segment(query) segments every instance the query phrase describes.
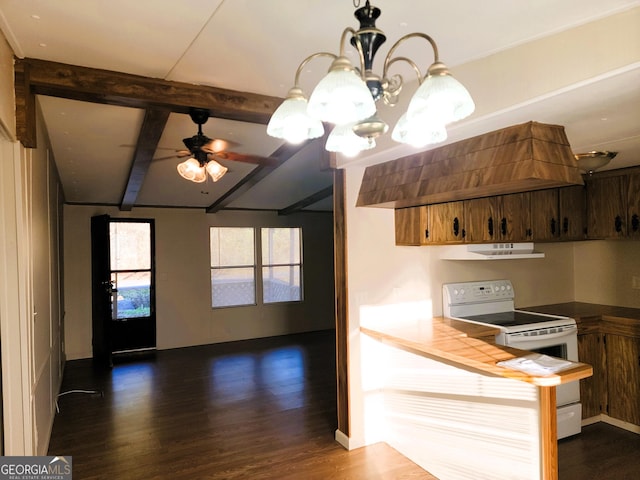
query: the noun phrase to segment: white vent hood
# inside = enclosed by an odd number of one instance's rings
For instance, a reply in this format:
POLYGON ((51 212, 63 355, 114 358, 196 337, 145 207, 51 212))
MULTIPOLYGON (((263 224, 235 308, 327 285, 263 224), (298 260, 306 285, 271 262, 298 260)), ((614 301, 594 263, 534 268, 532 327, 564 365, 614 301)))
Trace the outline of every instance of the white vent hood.
POLYGON ((520 259, 545 258, 545 253, 536 251, 532 242, 524 242, 522 243, 501 243, 479 244, 448 246, 442 248, 442 252, 440 258, 446 260, 501 260, 520 259))

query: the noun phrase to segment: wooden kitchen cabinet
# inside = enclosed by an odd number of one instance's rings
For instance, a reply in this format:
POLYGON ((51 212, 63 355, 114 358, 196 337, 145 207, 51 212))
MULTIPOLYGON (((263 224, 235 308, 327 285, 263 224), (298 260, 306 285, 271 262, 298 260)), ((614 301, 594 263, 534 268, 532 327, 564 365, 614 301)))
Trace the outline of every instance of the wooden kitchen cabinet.
POLYGON ((564 187, 558 188, 560 234, 561 240, 569 241, 580 240, 584 240, 586 235, 586 188, 582 185, 576 185, 574 186, 564 187))
POLYGON ((511 242, 524 241, 530 237, 530 192, 519 193, 482 198, 463 201, 466 236, 466 242, 471 243, 496 242, 511 242))
POLYGON ((428 206, 419 206, 400 209, 395 209, 395 237, 396 245, 408 245, 413 246, 426 244, 428 239, 428 206))
POLYGON ((625 177, 620 175, 616 176, 589 177, 587 181, 587 234, 590 239, 608 239, 625 237, 627 232, 627 210, 626 199, 627 191, 625 177))
POLYGON ((428 205, 427 226, 428 226, 426 234, 428 243, 441 244, 449 244, 464 243, 466 234, 464 205, 462 201, 428 205))
POLYGON ((603 335, 599 333, 578 334, 578 357, 580 361, 591 365, 593 369, 593 376, 580 380, 580 396, 582 407, 582 419, 589 418, 602 414, 605 407, 607 392, 605 355, 603 341, 603 335))
POLYGON ((572 186, 536 191, 531 192, 531 232, 530 241, 562 241, 581 240, 585 239, 586 217, 586 192, 583 185, 572 186))
POLYGON ((536 241, 558 241, 560 237, 559 207, 559 193, 558 189, 554 188, 555 189, 541 190, 531 192, 531 240, 536 241))
POLYGON ((610 334, 606 335, 607 393, 607 399, 608 403, 607 414, 611 417, 640 426, 640 338, 610 334))
POLYGON ((628 237, 633 238, 640 239, 640 173, 635 173, 628 176, 627 187, 627 201, 628 209, 627 213, 628 231, 628 237))

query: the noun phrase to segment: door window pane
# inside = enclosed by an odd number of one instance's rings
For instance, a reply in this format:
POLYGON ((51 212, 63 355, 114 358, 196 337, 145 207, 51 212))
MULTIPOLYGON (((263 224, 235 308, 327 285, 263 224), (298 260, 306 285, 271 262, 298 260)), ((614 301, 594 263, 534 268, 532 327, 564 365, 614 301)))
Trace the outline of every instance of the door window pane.
POLYGON ((211 227, 210 233, 211 278, 212 307, 223 307, 243 305, 255 305, 256 301, 255 287, 255 237, 253 228, 211 227))
POLYGON ((261 233, 262 253, 261 257, 262 263, 263 303, 271 303, 297 301, 302 300, 301 283, 301 228, 262 228, 261 233))
POLYGON ((110 252, 111 270, 142 270, 151 268, 151 243, 150 239, 151 225, 146 222, 142 223, 126 222, 112 222, 110 224, 110 252))
POLYGON ((116 290, 114 293, 113 318, 115 320, 143 317, 149 317, 151 313, 150 308, 151 276, 151 272, 112 272, 111 277, 113 286, 116 290))

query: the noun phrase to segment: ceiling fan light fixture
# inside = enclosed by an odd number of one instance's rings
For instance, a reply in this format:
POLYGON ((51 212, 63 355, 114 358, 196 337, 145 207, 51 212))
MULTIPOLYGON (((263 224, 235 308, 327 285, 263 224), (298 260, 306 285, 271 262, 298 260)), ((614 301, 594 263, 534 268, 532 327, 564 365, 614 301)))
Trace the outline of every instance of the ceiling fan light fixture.
POLYGON ((225 175, 228 170, 228 168, 222 165, 214 160, 210 160, 206 165, 205 170, 210 176, 214 182, 216 182, 225 175))
POLYGON ((183 162, 177 165, 177 170, 180 175, 187 180, 197 183, 203 183, 206 179, 206 173, 205 168, 201 166, 199 162, 195 158, 191 157, 183 162))

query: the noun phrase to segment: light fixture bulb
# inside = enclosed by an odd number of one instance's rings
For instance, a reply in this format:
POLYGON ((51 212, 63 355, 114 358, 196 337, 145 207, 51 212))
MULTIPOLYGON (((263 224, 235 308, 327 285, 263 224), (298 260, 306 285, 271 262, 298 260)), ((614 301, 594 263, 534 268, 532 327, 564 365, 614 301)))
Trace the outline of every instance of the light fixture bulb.
POLYGON ((214 160, 210 160, 205 167, 206 171, 211 177, 214 182, 216 182, 225 175, 228 170, 228 168, 222 165, 214 160))
POLYGON ((324 128, 322 122, 310 116, 307 112, 308 103, 302 92, 299 88, 293 87, 284 102, 276 109, 269 122, 267 128, 267 134, 273 137, 283 139, 288 142, 294 144, 298 144, 306 140, 321 137, 324 133, 324 128))
POLYGON ((392 132, 392 139, 400 143, 404 143, 412 146, 416 148, 424 147, 428 145, 442 142, 447 139, 447 132, 445 126, 433 121, 427 116, 416 116, 409 118, 407 112, 401 116, 392 132))
POLYGON ((460 120, 470 115, 475 109, 475 105, 467 89, 452 76, 448 72, 442 63, 432 64, 428 74, 414 94, 409 104, 407 112, 409 117, 430 115, 433 121, 445 125, 460 120))
POLYGON ((309 99, 307 111, 310 116, 321 121, 341 125, 348 123, 353 123, 367 118, 375 114, 376 108, 372 95, 366 84, 356 72, 347 57, 338 57, 332 64, 328 74, 317 84, 309 99))
POLYGON ((338 152, 349 157, 353 157, 362 151, 374 148, 376 145, 374 138, 367 138, 356 135, 353 130, 354 123, 339 125, 334 127, 327 139, 325 147, 327 151, 338 152))
POLYGON ((195 158, 191 157, 185 161, 177 165, 177 170, 180 175, 184 178, 193 182, 198 183, 203 183, 206 179, 206 174, 205 170, 195 158))

